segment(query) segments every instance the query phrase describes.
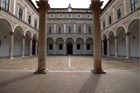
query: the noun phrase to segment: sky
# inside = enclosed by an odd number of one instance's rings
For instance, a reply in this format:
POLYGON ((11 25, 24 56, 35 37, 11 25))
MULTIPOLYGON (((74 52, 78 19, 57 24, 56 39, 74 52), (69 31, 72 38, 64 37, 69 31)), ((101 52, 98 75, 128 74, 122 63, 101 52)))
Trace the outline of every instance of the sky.
MULTIPOLYGON (((69 4, 70 3, 73 9, 74 8, 89 8, 89 6, 91 2, 91 0, 49 0, 50 7, 53 8, 67 8, 69 4)), ((102 8, 106 5, 105 4, 110 0, 102 0, 100 1, 104 1, 102 8)), ((38 0, 32 0, 36 5, 36 1, 40 1, 38 0)))

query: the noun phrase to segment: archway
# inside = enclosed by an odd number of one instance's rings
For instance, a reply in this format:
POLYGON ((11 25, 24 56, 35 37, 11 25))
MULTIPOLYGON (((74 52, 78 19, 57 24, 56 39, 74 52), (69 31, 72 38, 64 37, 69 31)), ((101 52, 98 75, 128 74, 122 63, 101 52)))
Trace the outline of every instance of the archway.
POLYGON ((9 57, 9 49, 10 41, 9 43, 10 39, 10 33, 12 30, 12 28, 9 22, 5 19, 0 19, 0 57, 9 57))
POLYGON ((71 42, 68 42, 67 45, 67 54, 73 54, 73 46, 71 42))
POLYGON ((26 32, 25 37, 25 53, 24 51, 25 55, 25 56, 29 56, 30 54, 30 42, 31 38, 31 34, 28 30, 28 32, 26 32))
POLYGON ((86 41, 86 45, 85 54, 91 55, 92 53, 93 55, 93 39, 92 38, 88 38, 86 41))
POLYGON ((111 31, 109 34, 109 55, 111 56, 115 56, 115 40, 114 33, 111 31))
POLYGON ((57 40, 56 38, 56 48, 55 53, 59 55, 63 55, 64 53, 64 40, 62 38, 58 38, 57 40))
POLYGON ((48 38, 47 41, 47 54, 54 54, 55 51, 54 48, 55 50, 54 45, 54 40, 52 38, 48 38))
POLYGON ((23 32, 22 28, 18 26, 18 27, 15 28, 14 35, 14 44, 13 55, 16 56, 20 56, 21 55, 22 43, 22 38, 23 32))
POLYGON ((72 38, 68 38, 66 41, 66 54, 74 54, 74 48, 73 43, 74 45, 74 40, 72 38))
POLYGON ((103 50, 105 56, 106 54, 107 56, 107 50, 108 52, 107 47, 108 47, 107 44, 107 36, 105 34, 103 37, 103 48, 104 52, 103 50))
POLYGON ((81 54, 79 55, 84 54, 84 40, 82 38, 78 38, 76 41, 76 54, 81 54))
POLYGON ((140 36, 139 28, 140 30, 139 24, 140 26, 140 20, 138 19, 134 20, 130 23, 130 24, 128 28, 128 30, 130 33, 130 51, 131 57, 140 57, 140 53, 139 53, 140 51, 139 46, 140 48, 139 44, 140 44, 139 38, 140 40, 139 36, 140 36))
POLYGON ((123 27, 119 27, 117 31, 118 35, 118 56, 125 57, 126 57, 126 40, 125 29, 123 27))

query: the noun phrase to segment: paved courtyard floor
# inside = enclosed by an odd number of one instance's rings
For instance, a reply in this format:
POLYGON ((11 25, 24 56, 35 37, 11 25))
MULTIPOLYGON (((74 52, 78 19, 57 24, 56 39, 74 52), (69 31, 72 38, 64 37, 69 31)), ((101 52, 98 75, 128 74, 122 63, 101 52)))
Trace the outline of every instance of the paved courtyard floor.
POLYGON ((37 66, 37 57, 28 57, 22 58, 18 57, 14 59, 0 59, 0 93, 140 93, 140 78, 139 59, 135 59, 127 60, 122 58, 118 59, 112 58, 104 58, 102 59, 103 63, 103 69, 108 73, 101 75, 97 75, 93 74, 89 71, 93 69, 93 57, 89 56, 47 56, 47 62, 46 60, 48 70, 47 74, 43 75, 35 75, 32 73, 36 70, 37 66))

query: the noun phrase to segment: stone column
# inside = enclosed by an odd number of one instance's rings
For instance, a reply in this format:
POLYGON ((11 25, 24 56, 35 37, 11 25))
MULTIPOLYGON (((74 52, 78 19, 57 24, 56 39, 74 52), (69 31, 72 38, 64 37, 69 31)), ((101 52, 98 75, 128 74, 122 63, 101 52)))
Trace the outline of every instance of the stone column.
POLYGON ((36 72, 34 73, 37 74, 46 74, 46 37, 47 39, 46 34, 47 32, 46 31, 47 23, 46 25, 47 21, 47 18, 46 20, 47 16, 47 12, 49 7, 48 1, 46 0, 41 0, 37 1, 37 4, 39 8, 39 40, 38 44, 39 42, 38 51, 38 68, 36 72))
POLYGON ((14 0, 13 10, 13 14, 16 15, 16 0, 14 0))
POLYGON ((102 40, 102 56, 104 56, 104 40, 102 40))
POLYGON ((102 69, 102 63, 101 59, 102 61, 101 52, 101 37, 100 22, 100 16, 101 8, 99 7, 101 7, 103 2, 100 2, 100 0, 91 0, 91 6, 90 7, 92 11, 93 17, 93 27, 94 29, 93 33, 93 37, 94 43, 93 41, 94 45, 94 70, 92 70, 92 73, 97 74, 105 74, 105 73, 102 69))
POLYGON ((56 42, 54 42, 53 50, 54 49, 53 51, 55 56, 56 52, 55 54, 56 48, 56 42))
POLYGON ((107 42, 107 55, 109 58, 110 54, 110 41, 108 37, 107 42))
POLYGON ((115 36, 115 56, 117 59, 118 55, 118 38, 119 37, 115 36))
POLYGON ((23 34, 22 39, 22 45, 21 52, 21 56, 24 57, 25 45, 25 36, 23 34))
POLYGON ((66 28, 66 24, 64 24, 64 33, 67 33, 66 28))
POLYGON ((56 24, 54 24, 54 33, 56 33, 56 24))
POLYGON ((130 32, 126 33, 126 58, 129 59, 130 57, 130 32))
POLYGON ((76 55, 76 42, 74 42, 73 47, 73 54, 76 55))
POLYGON ((74 33, 76 33, 76 23, 74 23, 74 33))
POLYGON ((10 59, 13 59, 13 49, 14 37, 14 33, 12 32, 10 32, 10 40, 9 51, 9 55, 10 59))
POLYGON ((31 37, 30 39, 30 56, 32 56, 32 43, 33 39, 31 37))
POLYGON ((35 44, 36 48, 35 51, 35 55, 38 55, 38 40, 36 40, 36 46, 35 44))
POLYGON ((84 34, 86 34, 86 24, 84 22, 84 34))
POLYGON ((86 53, 86 42, 84 42, 83 46, 84 44, 84 56, 86 53))
POLYGON ((64 55, 66 55, 66 42, 64 42, 64 55))

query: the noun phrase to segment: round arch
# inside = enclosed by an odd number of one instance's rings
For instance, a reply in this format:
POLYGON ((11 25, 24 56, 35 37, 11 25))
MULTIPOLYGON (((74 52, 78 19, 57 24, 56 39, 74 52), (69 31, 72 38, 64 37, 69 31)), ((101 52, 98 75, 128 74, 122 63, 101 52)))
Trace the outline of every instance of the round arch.
POLYGON ((22 50, 21 52, 22 48, 22 42, 23 30, 20 26, 16 26, 14 30, 14 42, 13 55, 16 56, 21 56, 22 54, 22 50))
POLYGON ((25 34, 25 53, 24 51, 25 55, 25 56, 29 56, 30 54, 30 46, 31 36, 31 32, 29 31, 28 30, 25 34))
POLYGON ((77 38, 76 41, 76 54, 84 54, 84 40, 81 38, 77 38))
POLYGON ((113 31, 111 31, 108 36, 109 38, 109 55, 111 56, 115 56, 115 37, 113 31))
POLYGON ((126 57, 126 36, 125 31, 126 33, 125 28, 121 27, 120 26, 117 30, 118 42, 118 56, 126 57))
POLYGON ((56 51, 56 54, 60 55, 64 54, 64 39, 60 38, 57 38, 55 43, 56 43, 55 49, 56 49, 55 53, 56 51))
POLYGON ((140 42, 139 38, 140 39, 139 35, 140 37, 140 31, 139 33, 140 26, 139 28, 140 23, 140 19, 136 19, 132 21, 131 22, 128 27, 128 32, 130 32, 130 38, 129 36, 130 42, 130 51, 131 57, 140 57, 140 53, 139 55, 140 49, 139 50, 140 45, 139 47, 140 42))
POLYGON ((86 48, 85 53, 85 54, 90 55, 94 54, 93 53, 93 39, 91 38, 87 38, 86 41, 85 45, 86 43, 85 47, 86 46, 85 50, 86 48))
POLYGON ((103 43, 102 41, 103 50, 102 48, 103 55, 107 55, 109 53, 107 52, 108 50, 107 46, 108 48, 107 39, 107 35, 105 33, 103 36, 103 43))
POLYGON ((1 18, 0 21, 0 57, 9 57, 9 53, 10 41, 9 43, 10 39, 10 33, 12 30, 12 26, 8 20, 1 18))

